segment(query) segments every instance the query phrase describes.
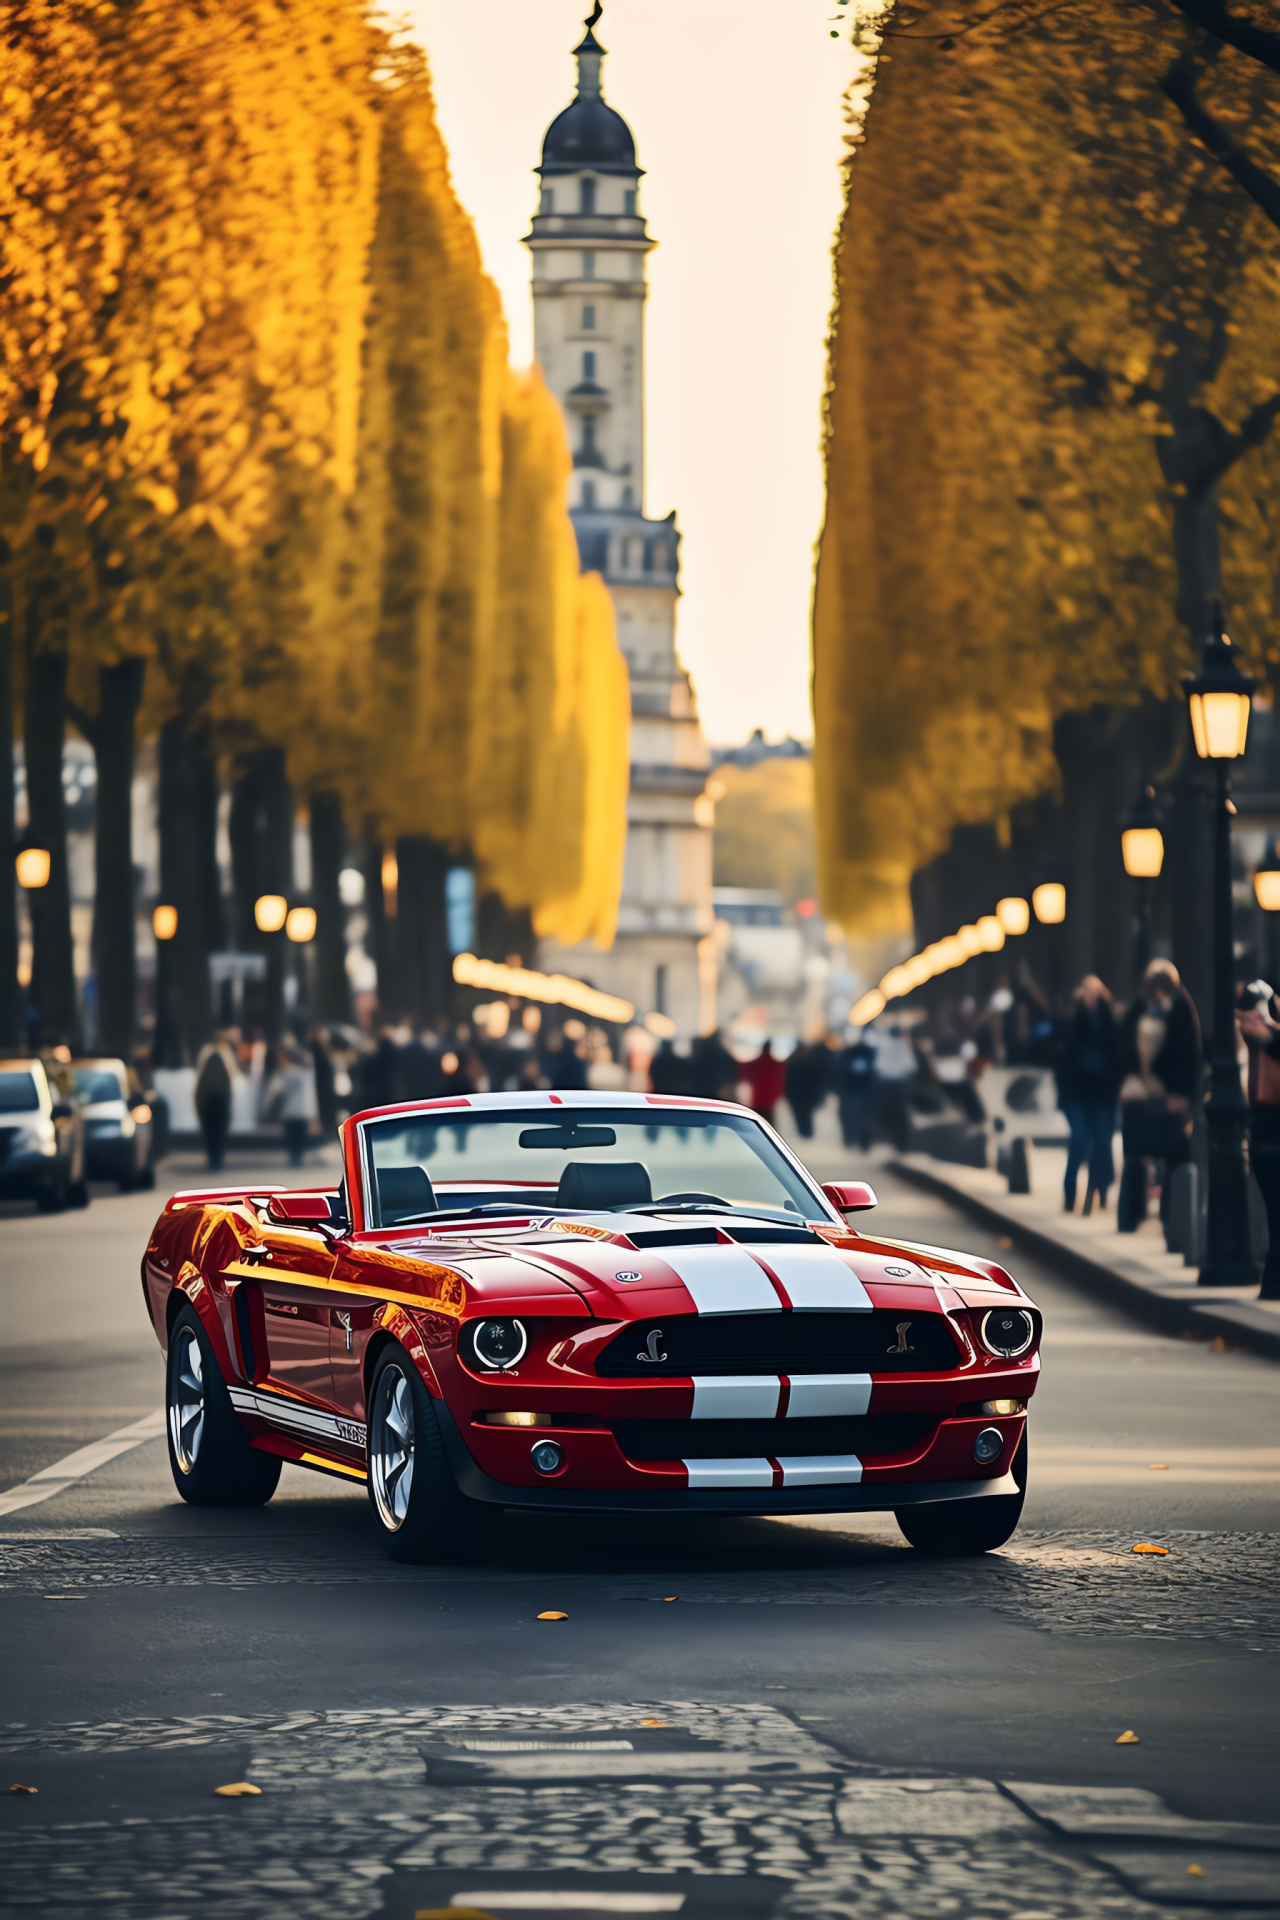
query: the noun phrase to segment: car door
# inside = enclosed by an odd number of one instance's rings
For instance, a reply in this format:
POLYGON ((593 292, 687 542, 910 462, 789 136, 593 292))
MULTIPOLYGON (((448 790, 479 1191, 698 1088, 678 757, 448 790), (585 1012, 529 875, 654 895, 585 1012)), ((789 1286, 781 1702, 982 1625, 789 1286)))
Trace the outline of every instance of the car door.
POLYGON ((260 1288, 267 1355, 265 1382, 260 1363, 255 1376, 264 1386, 331 1408, 334 1398, 330 1351, 330 1328, 333 1297, 328 1284, 335 1264, 332 1246, 321 1233, 303 1228, 268 1225, 263 1232, 264 1248, 258 1248, 251 1284, 260 1288))

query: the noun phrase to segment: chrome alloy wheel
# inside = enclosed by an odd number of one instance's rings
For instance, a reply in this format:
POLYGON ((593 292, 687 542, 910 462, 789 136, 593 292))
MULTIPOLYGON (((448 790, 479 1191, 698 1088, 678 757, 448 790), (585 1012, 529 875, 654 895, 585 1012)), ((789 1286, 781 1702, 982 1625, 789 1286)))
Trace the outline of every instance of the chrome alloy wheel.
POLYGON ((191 1473, 197 1462, 205 1425, 206 1395, 203 1377, 203 1361, 199 1342, 192 1328, 184 1327, 178 1331, 171 1380, 168 1419, 173 1455, 183 1473, 191 1473))
POLYGON ((378 1515, 388 1532, 398 1532, 407 1518, 412 1488, 415 1438, 412 1391, 408 1377, 393 1361, 380 1372, 369 1435, 369 1462, 370 1482, 378 1515))

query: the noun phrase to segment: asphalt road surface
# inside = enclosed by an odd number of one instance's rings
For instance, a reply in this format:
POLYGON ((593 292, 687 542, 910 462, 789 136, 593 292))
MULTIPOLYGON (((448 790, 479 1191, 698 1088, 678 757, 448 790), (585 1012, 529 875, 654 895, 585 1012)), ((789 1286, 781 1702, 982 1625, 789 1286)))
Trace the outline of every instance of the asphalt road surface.
MULTIPOLYGON (((1023 1526, 1007 1549, 974 1562, 921 1562, 886 1516, 762 1522, 555 1521, 507 1516, 472 1566, 397 1568, 376 1545, 362 1491, 287 1466, 275 1499, 261 1512, 196 1511, 176 1499, 159 1430, 162 1362, 143 1310, 137 1264, 160 1194, 99 1197, 86 1213, 0 1215, 0 1779, 38 1791, 0 1794, 0 1910, 152 1920, 362 1920, 362 1916, 680 1913, 690 1920, 970 1917, 997 1920, 1280 1912, 1276 1707, 1280 1697, 1280 1367, 1250 1355, 1165 1338, 1108 1311, 950 1210, 875 1169, 881 1231, 998 1255, 1022 1277, 1046 1313, 1045 1370, 1031 1420, 1031 1484, 1023 1526), (2 1492, 49 1470, 50 1498, 6 1509, 2 1492), (226 1798, 214 1789, 242 1781, 260 1793, 226 1798)), ((869 1171, 822 1148, 813 1163, 823 1177, 869 1171)), ((161 1178, 192 1185, 196 1166, 172 1162, 161 1178)))

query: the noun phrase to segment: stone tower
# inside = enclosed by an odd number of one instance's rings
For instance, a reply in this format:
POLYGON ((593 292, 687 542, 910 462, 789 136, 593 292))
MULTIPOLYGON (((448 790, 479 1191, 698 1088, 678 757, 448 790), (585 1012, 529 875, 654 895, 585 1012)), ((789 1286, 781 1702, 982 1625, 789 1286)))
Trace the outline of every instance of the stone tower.
POLYGON ((676 653, 675 630, 680 539, 674 512, 659 520, 646 516, 644 476, 644 336, 647 255, 653 246, 639 202, 640 174, 630 127, 602 96, 603 51, 590 25, 574 52, 579 76, 576 98, 549 126, 542 149, 540 202, 525 242, 532 251, 535 355, 564 412, 573 456, 570 504, 582 569, 600 571, 614 601, 619 644, 628 663, 632 695, 631 771, 625 870, 617 940, 611 953, 544 945, 546 966, 576 974, 635 1002, 638 1015, 667 1014, 686 1037, 714 1026, 716 962, 712 937, 712 801, 706 793, 708 757, 691 683, 676 653))

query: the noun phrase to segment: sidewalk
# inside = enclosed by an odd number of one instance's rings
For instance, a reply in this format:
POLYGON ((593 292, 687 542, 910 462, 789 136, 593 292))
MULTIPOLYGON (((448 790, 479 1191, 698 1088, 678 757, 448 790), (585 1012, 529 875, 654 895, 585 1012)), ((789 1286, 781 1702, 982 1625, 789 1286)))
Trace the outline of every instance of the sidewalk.
POLYGON ((1062 1212, 1063 1152, 1036 1149, 1033 1191, 1030 1195, 1010 1195, 1005 1179, 991 1170, 961 1167, 916 1153, 898 1157, 887 1163, 897 1175, 948 1201, 1030 1249, 1091 1291, 1167 1332, 1223 1341, 1280 1360, 1280 1301, 1258 1301, 1256 1288, 1210 1288, 1197 1285, 1194 1269, 1185 1266, 1181 1256, 1167 1252, 1158 1220, 1149 1219, 1137 1233, 1122 1235, 1116 1231, 1114 1209, 1087 1218, 1062 1212))

